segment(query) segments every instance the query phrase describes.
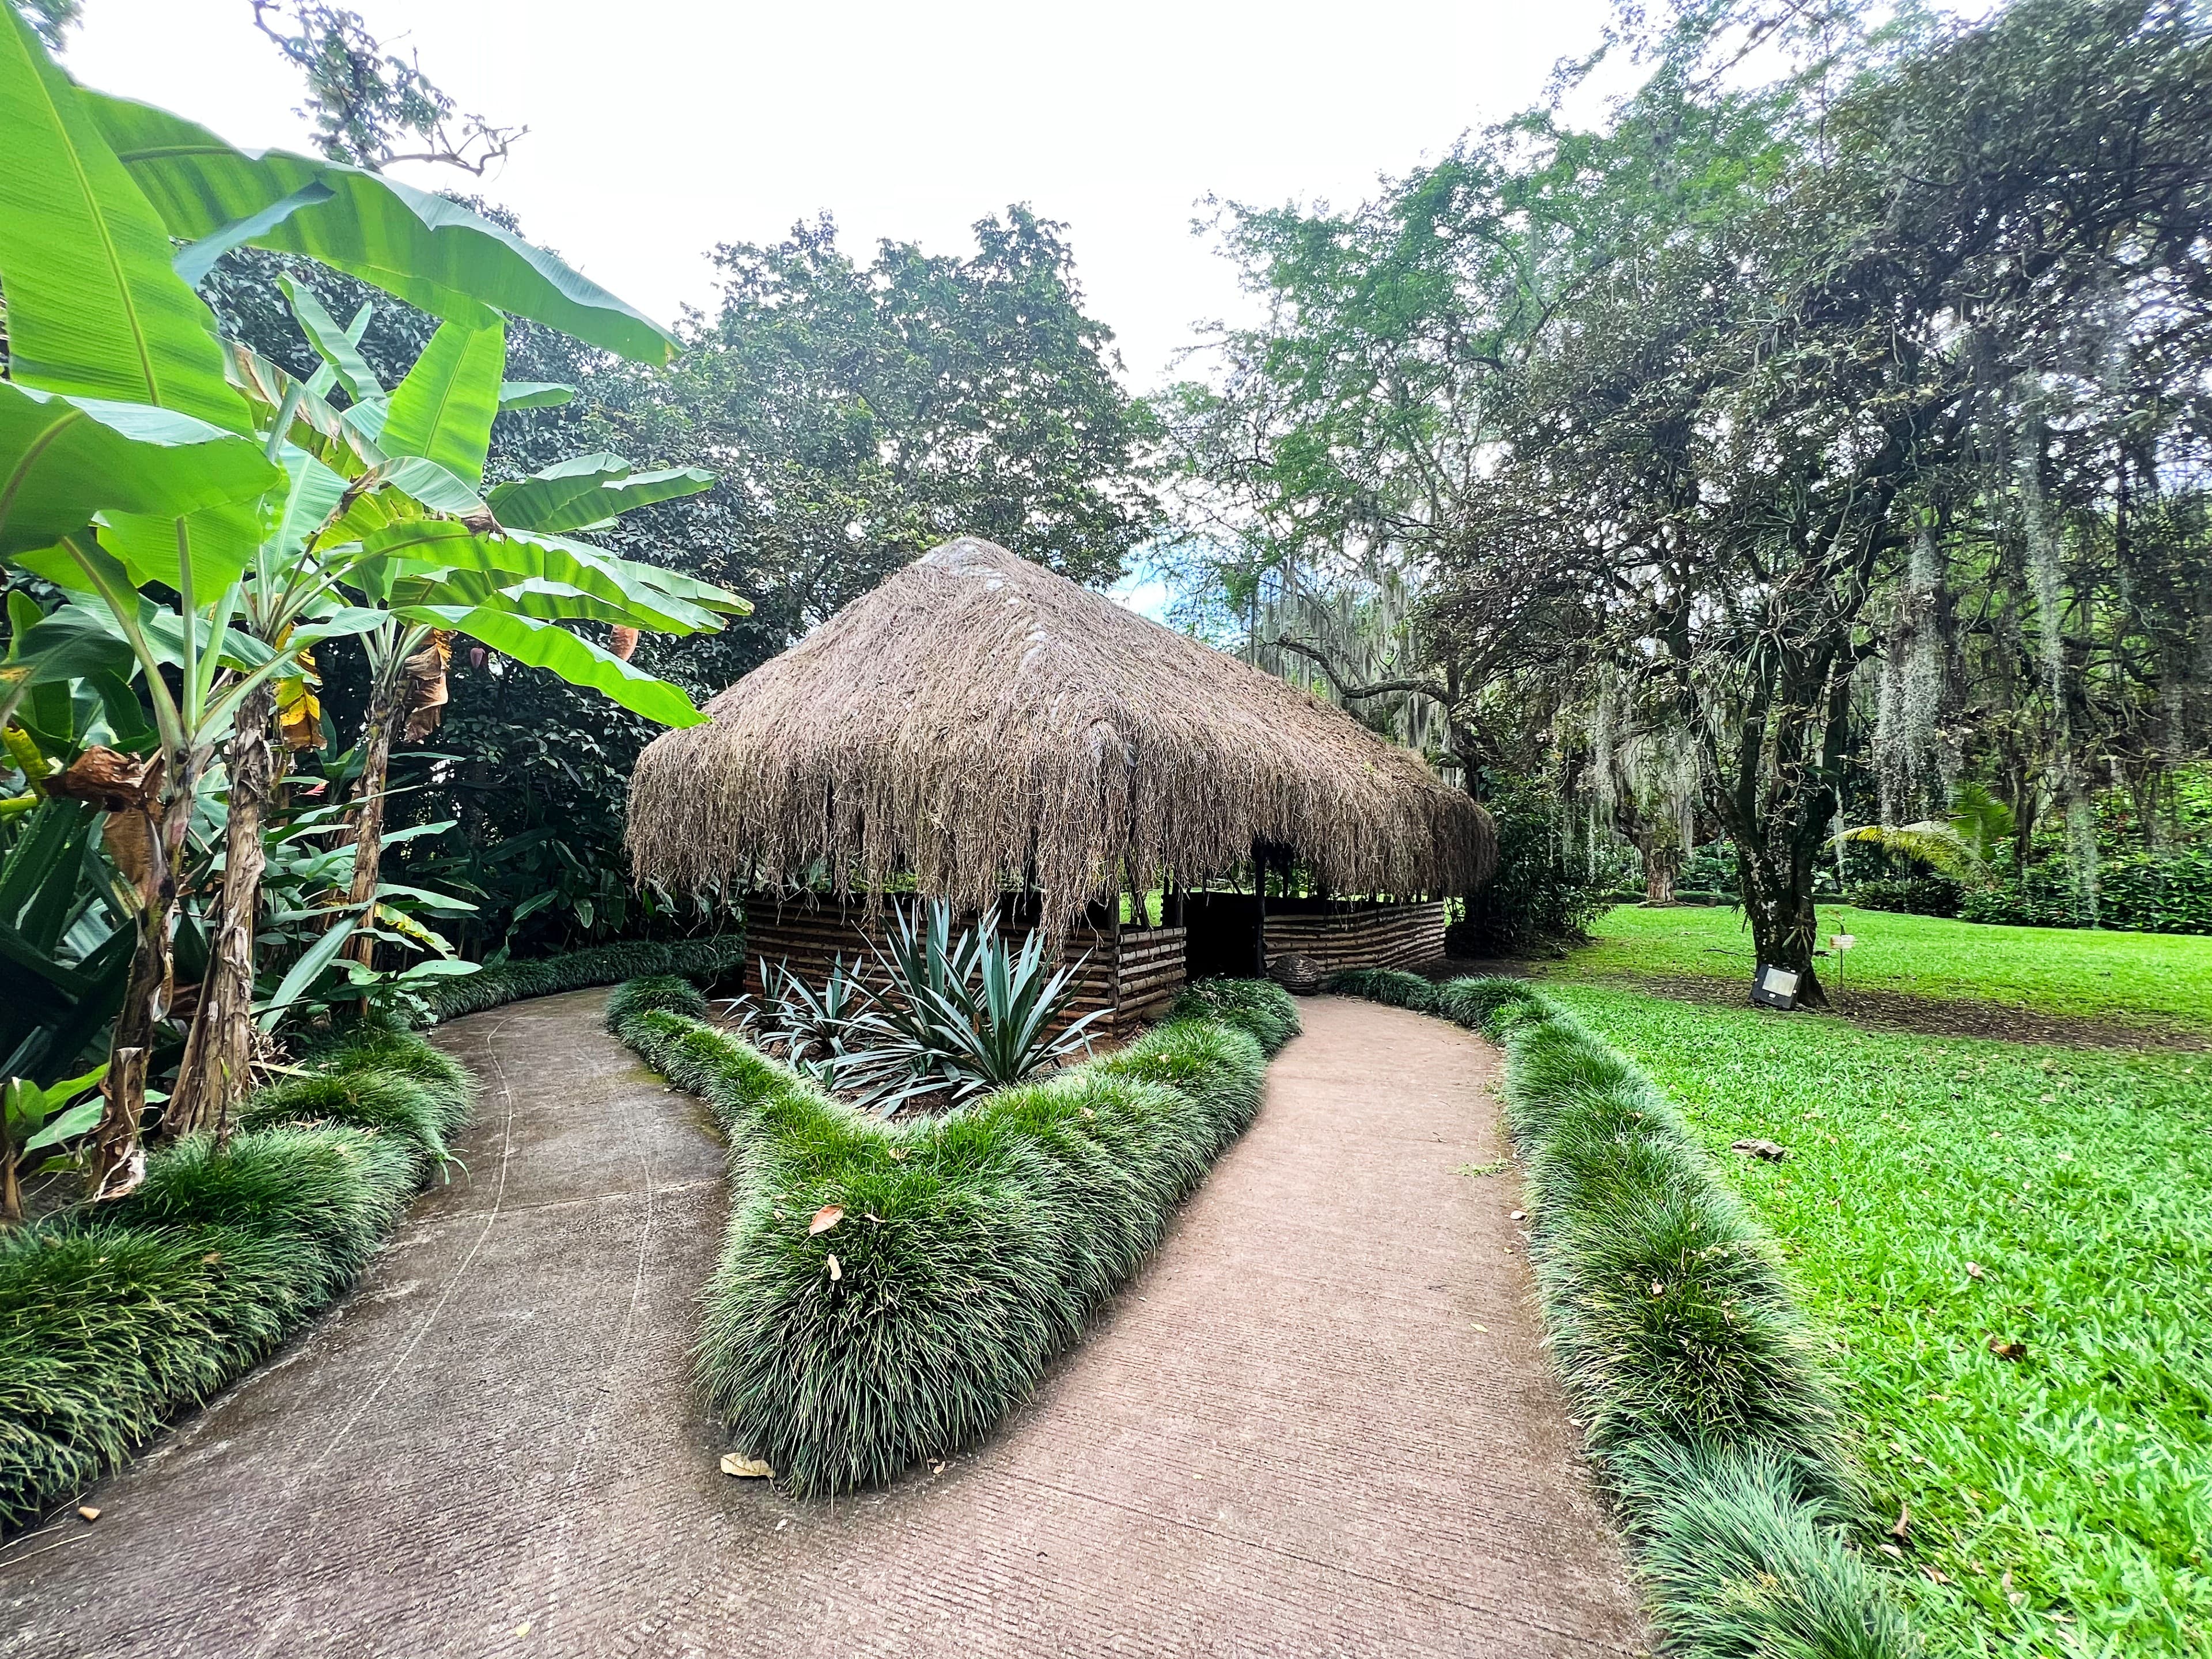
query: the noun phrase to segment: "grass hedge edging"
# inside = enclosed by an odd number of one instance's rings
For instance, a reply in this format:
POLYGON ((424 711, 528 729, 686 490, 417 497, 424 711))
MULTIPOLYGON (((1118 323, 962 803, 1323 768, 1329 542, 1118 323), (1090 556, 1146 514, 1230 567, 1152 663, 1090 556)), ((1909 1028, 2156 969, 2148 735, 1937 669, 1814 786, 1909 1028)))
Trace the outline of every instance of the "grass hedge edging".
POLYGON ((1669 1651, 1705 1659, 1833 1656, 1835 1659, 1901 1659, 1917 1650, 1901 1613, 1851 1540, 1869 1525, 1859 1474, 1775 1250, 1742 1203, 1717 1176, 1674 1107, 1636 1068, 1532 985, 1515 979, 1459 979, 1439 985, 1415 974, 1382 969, 1337 975, 1328 989, 1439 1016, 1502 1042, 1510 1055, 1504 1099, 1530 1199, 1531 1255, 1555 1362, 1632 1541, 1655 1620, 1669 1651))
POLYGON ((608 1027, 672 1084, 703 1098, 728 1138, 731 1217, 723 1254, 707 1288, 695 1366, 700 1389, 745 1454, 765 1460, 798 1494, 841 1492, 887 1482, 914 1464, 972 1445, 1031 1393, 1050 1358, 1078 1339, 1085 1321, 1154 1248, 1176 1206, 1257 1112, 1267 1057, 1298 1029, 1294 1004, 1267 982, 1212 982, 1182 997, 1165 1022, 1119 1052, 997 1093, 942 1116, 900 1125, 862 1116, 704 1018, 706 1000, 684 981, 661 975, 627 982, 609 1000, 608 1027))
POLYGON ((480 969, 474 974, 435 981, 418 994, 428 1006, 434 1024, 519 1000, 652 975, 672 975, 711 981, 737 969, 744 957, 744 934, 740 932, 666 943, 642 940, 614 942, 542 957, 509 961, 480 969))
POLYGON ((413 1034, 368 1026, 332 1045, 317 1073, 260 1090, 242 1103, 240 1130, 221 1154, 204 1133, 154 1152, 139 1188, 94 1211, 67 1210, 0 1237, 0 1534, 27 1526, 121 1462, 175 1415, 203 1402, 249 1370, 349 1285, 389 1233, 471 1109, 474 1086, 464 1068, 413 1034))

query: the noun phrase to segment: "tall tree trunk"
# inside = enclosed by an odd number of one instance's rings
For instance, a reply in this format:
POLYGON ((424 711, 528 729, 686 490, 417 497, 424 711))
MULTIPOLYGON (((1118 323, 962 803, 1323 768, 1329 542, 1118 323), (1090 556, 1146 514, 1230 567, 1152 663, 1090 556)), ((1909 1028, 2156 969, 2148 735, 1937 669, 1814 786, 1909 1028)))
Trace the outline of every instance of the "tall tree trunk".
POLYGON ((1798 975, 1796 1001, 1802 1007, 1825 1008, 1829 1004, 1813 963, 1818 929, 1810 861, 1789 847, 1752 846, 1740 834, 1737 839, 1739 872, 1744 909, 1753 932, 1758 965, 1780 967, 1798 975))
POLYGON ((230 1106, 244 1091, 250 1075, 253 1039, 252 1012, 258 896, 264 865, 262 836, 273 781, 269 730, 274 707, 274 690, 265 684, 246 696, 239 708, 228 754, 228 798, 224 874, 215 922, 210 932, 208 962, 175 1091, 165 1117, 165 1133, 176 1137, 205 1127, 227 1137, 230 1106))
POLYGON ((374 965, 374 940, 370 930, 374 919, 367 908, 374 897, 379 880, 385 796, 390 755, 410 683, 404 665, 395 662, 378 682, 372 694, 363 731, 363 768, 358 782, 352 822, 356 857, 349 898, 352 912, 361 918, 358 933, 349 944, 347 954, 367 968, 374 965))
POLYGON ((137 939, 125 994, 115 1021, 105 1087, 106 1106, 91 1139, 87 1191, 94 1200, 120 1197, 142 1180, 145 1161, 140 1138, 149 1062, 157 1029, 172 994, 172 945, 177 908, 174 868, 191 817, 198 757, 186 754, 173 774, 157 763, 148 775, 149 788, 136 804, 112 805, 102 830, 105 843, 124 880, 137 939))
POLYGON ((1642 850, 1646 875, 1646 905, 1666 906, 1674 904, 1675 883, 1684 860, 1684 852, 1670 834, 1656 833, 1646 837, 1648 843, 1642 850))

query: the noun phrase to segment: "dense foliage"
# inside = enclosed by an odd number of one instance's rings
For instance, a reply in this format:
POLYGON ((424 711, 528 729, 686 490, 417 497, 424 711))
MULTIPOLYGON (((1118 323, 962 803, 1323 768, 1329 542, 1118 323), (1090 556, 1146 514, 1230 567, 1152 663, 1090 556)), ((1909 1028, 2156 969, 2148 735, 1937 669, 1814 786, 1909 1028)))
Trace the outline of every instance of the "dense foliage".
POLYGON ((219 1151, 211 1134, 193 1135, 155 1153, 134 1193, 90 1214, 69 1212, 0 1237, 0 1529, 24 1527, 118 1462, 176 1412, 211 1397, 348 1286, 399 1218, 407 1200, 470 1110, 471 1086, 459 1066, 416 1038, 372 1032, 330 1054, 320 1070, 248 1102, 246 1129, 219 1151))
MULTIPOLYGON (((1978 21, 1747 1, 1623 9, 1620 41, 1645 53, 1651 76, 1599 132, 1542 110, 1476 137, 1352 212, 1230 209, 1226 249, 1271 306, 1268 325, 1219 337, 1214 376, 1167 399, 1200 610, 1322 692, 1425 732, 1476 788, 1492 769, 1550 774, 1561 797, 1604 811, 1653 866, 1723 834, 1761 956, 1811 972, 1815 887, 1845 802, 1892 823, 1940 814, 1960 776, 1979 777, 2008 803, 2027 845, 2050 816, 2084 841, 2096 792, 2115 779, 2153 823, 2175 769, 2207 739, 2204 331, 2212 314, 2212 35, 2201 9, 2173 0, 2021 0, 1978 21)), ((2076 845, 2069 868, 2094 905, 2094 855, 2076 845)))

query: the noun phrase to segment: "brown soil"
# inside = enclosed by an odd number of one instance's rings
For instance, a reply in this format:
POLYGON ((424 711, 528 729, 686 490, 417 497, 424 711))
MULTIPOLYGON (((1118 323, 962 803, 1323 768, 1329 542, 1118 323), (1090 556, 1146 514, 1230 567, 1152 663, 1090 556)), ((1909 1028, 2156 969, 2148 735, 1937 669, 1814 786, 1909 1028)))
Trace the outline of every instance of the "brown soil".
POLYGON ((854 1500, 805 1504, 716 1471, 722 1443, 686 1386, 696 1298, 720 1244, 722 1154, 691 1103, 669 1092, 599 1028, 604 992, 550 998, 460 1021, 441 1038, 488 1085, 462 1177, 429 1192, 353 1296, 300 1341, 89 1495, 98 1522, 67 1516, 0 1550, 0 1654, 16 1659, 142 1656, 915 1655, 1590 1656, 1627 1653, 1646 1643, 1623 1553, 1601 1510, 1540 1340, 1510 1174, 1463 1174, 1498 1158, 1494 1050, 1442 1022, 1339 999, 1304 1003, 1309 1031, 1275 1062, 1262 1115, 1186 1206, 1157 1256, 1017 1417, 975 1454, 854 1500))

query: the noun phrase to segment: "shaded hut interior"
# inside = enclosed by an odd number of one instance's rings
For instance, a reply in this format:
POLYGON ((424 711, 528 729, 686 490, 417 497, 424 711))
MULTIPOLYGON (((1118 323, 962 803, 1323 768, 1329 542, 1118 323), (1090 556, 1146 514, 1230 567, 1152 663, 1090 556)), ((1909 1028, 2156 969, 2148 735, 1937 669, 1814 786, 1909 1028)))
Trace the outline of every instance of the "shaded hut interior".
POLYGON ((817 981, 838 956, 869 967, 894 903, 908 894, 942 899, 970 917, 994 908, 1010 933, 1042 927, 1079 973, 1079 1008, 1119 1029, 1156 1013, 1189 975, 1262 973, 1281 956, 1305 955, 1324 969, 1431 961, 1443 953, 1447 902, 1486 881, 1496 861, 1488 815, 1422 761, 1314 696, 986 542, 965 538, 938 548, 711 700, 707 724, 664 733, 643 751, 631 781, 628 834, 636 876, 673 890, 744 897, 748 925, 746 988, 760 988, 760 963, 783 961, 817 981))

